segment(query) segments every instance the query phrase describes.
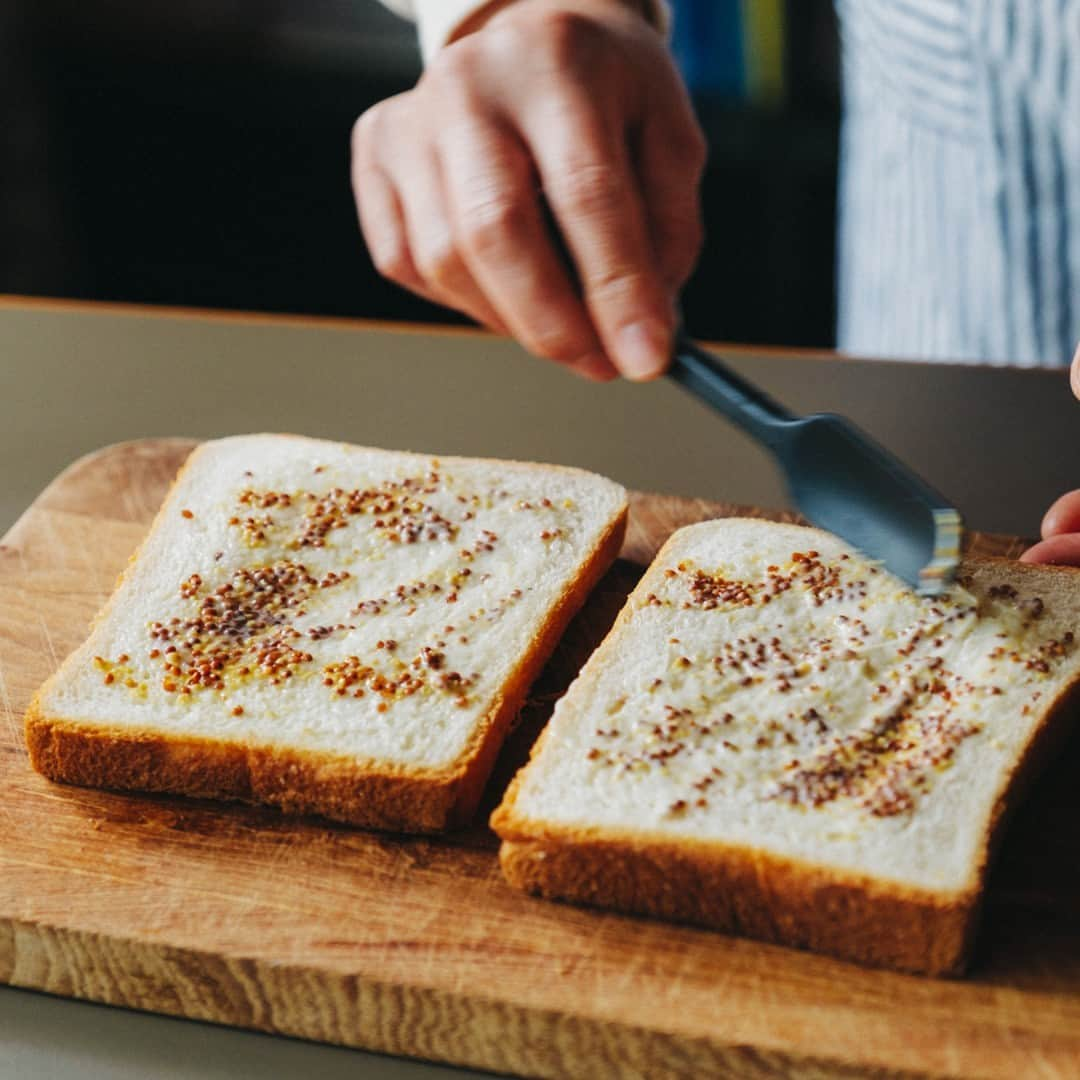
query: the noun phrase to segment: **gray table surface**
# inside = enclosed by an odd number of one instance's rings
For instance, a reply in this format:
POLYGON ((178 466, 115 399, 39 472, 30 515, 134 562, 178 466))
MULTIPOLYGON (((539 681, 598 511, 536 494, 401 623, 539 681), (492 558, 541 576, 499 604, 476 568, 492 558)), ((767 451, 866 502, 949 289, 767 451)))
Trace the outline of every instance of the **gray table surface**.
MULTIPOLYGON (((6 463, 0 494, 0 533, 4 532, 47 482, 75 457, 110 443, 151 435, 213 436, 248 431, 289 431, 385 447, 558 462, 594 469, 631 487, 776 507, 787 505, 780 481, 765 454, 674 385, 587 384, 527 357, 512 343, 470 332, 428 332, 353 322, 236 317, 0 299, 0 459, 6 463)), ((728 348, 734 366, 798 411, 839 411, 852 417, 957 501, 973 528, 1035 535, 1042 512, 1056 495, 1080 484, 1080 408, 1070 395, 1065 372, 852 360, 829 355, 728 348)), ((476 1073, 76 1002, 0 987, 0 1080, 231 1077, 468 1077, 476 1073)))

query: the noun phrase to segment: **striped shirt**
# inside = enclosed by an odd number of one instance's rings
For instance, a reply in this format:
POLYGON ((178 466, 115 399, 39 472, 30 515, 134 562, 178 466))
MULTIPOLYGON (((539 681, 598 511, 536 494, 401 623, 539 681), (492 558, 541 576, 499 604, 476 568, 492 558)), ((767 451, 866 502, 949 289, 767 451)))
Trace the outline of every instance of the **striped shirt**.
POLYGON ((1080 337, 1080 0, 836 0, 843 38, 845 109, 841 145, 838 254, 838 343, 842 349, 866 355, 1011 363, 1028 366, 1068 364, 1080 337))

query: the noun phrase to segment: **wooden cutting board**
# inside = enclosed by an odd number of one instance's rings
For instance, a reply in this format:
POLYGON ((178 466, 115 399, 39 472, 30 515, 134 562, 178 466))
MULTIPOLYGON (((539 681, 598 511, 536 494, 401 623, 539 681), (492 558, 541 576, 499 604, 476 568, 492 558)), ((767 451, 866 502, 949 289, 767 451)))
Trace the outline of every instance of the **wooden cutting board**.
MULTIPOLYGON (((482 824, 441 841, 380 836, 245 807, 104 793, 50 784, 29 769, 22 744, 21 715, 34 689, 82 637, 192 444, 179 439, 122 444, 79 461, 50 485, 0 546, 0 981, 62 995, 399 1054, 538 1076, 825 1076, 869 1074, 1080 1077, 1080 738, 1072 739, 1010 831, 991 884, 976 966, 965 981, 936 981, 864 969, 816 956, 717 934, 534 900, 508 889, 498 874, 495 839, 482 824)), ((624 555, 577 620, 537 688, 521 726, 502 756, 485 812, 494 803, 557 696, 606 628, 644 565, 673 527, 739 508, 644 494, 635 498, 624 555)), ((1015 555, 1018 541, 975 536, 978 550, 1015 555)))

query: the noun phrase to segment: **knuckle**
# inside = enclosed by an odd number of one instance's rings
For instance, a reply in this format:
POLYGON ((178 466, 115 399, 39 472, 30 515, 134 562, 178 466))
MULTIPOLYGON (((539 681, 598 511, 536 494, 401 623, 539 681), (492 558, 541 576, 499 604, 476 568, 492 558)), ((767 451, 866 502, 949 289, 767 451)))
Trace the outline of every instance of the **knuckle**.
POLYGON ((502 252, 521 243, 527 234, 527 212, 523 200, 517 192, 505 191, 471 199, 462 210, 460 227, 462 242, 470 252, 481 258, 502 252))
POLYGON ((350 144, 353 161, 359 164, 368 159, 370 155, 370 148, 374 141, 379 119, 381 104, 368 109, 358 117, 354 123, 351 131, 350 144))
POLYGON ((590 275, 586 283, 587 290, 592 301, 603 306, 615 304, 627 304, 645 291, 644 274, 638 269, 627 265, 611 264, 600 268, 590 275))
POLYGON ((529 19, 528 5, 515 12, 513 18, 497 19, 486 25, 482 34, 479 33, 467 36, 451 48, 455 48, 468 42, 475 42, 476 58, 486 60, 490 58, 496 62, 501 58, 511 58, 518 61, 523 57, 533 58, 536 43, 529 19))
POLYGON ((436 53, 424 70, 418 85, 425 88, 431 88, 443 92, 449 87, 466 87, 472 85, 476 76, 480 50, 483 46, 483 35, 469 35, 436 53))
POLYGON ((534 28, 534 49, 538 44, 540 53, 546 62, 560 70, 568 68, 573 69, 588 63, 595 58, 603 33, 599 25, 583 13, 563 9, 542 12, 536 19, 537 24, 534 28))
POLYGON ((585 217, 609 216, 624 203, 626 196, 625 179, 613 168, 601 162, 568 162, 560 172, 560 179, 553 195, 572 214, 585 217))
POLYGON ((353 170, 362 171, 376 167, 381 162, 392 162, 400 155, 401 145, 400 132, 410 130, 415 124, 409 119, 415 111, 415 102, 411 92, 385 99, 366 110, 354 122, 351 130, 350 143, 353 170))
POLYGON ((463 264, 449 236, 442 234, 428 238, 422 251, 417 254, 417 267, 425 279, 441 289, 452 290, 460 282, 463 271, 463 264))

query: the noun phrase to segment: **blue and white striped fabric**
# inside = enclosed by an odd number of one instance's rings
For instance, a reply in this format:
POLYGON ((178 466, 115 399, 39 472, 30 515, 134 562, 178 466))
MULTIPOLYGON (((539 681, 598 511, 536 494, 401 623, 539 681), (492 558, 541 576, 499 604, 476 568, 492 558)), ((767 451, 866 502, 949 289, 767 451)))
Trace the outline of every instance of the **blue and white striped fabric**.
POLYGON ((854 353, 902 358, 964 360, 1039 366, 1067 365, 1080 338, 1080 0, 836 0, 843 37, 845 102, 840 194, 838 343, 854 353))

